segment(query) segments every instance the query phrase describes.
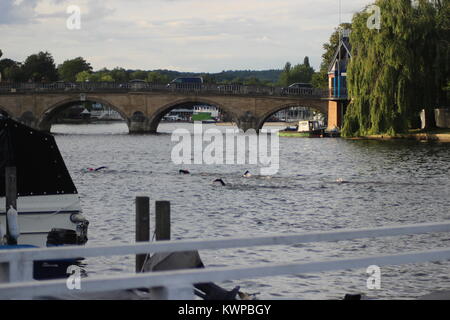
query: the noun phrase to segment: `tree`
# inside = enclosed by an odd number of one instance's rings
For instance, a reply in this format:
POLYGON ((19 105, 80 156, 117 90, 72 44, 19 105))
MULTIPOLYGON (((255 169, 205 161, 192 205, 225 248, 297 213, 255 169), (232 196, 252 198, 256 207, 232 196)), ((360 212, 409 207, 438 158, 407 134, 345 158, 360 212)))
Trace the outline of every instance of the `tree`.
POLYGON ((309 68, 310 66, 309 57, 307 56, 305 56, 303 64, 304 65, 309 68))
POLYGON ((245 79, 244 80, 243 84, 249 86, 259 86, 264 85, 258 78, 254 77, 250 77, 245 79))
POLYGON ((290 62, 286 62, 285 66, 282 73, 280 74, 279 81, 278 81, 281 86, 287 86, 291 84, 290 75, 292 67, 291 63, 290 62))
POLYGON ((110 75, 112 74, 102 74, 99 79, 99 81, 104 82, 113 82, 114 80, 112 76, 110 75))
POLYGON ((328 73, 323 73, 319 71, 320 72, 315 72, 312 76, 311 80, 311 84, 316 88, 328 88, 328 73))
POLYGON ((156 84, 167 84, 170 80, 169 76, 162 74, 156 71, 150 71, 152 72, 148 72, 147 77, 148 78, 146 78, 149 83, 156 84))
POLYGON ((58 71, 60 79, 66 81, 70 82, 74 82, 76 79, 76 75, 81 72, 84 71, 92 71, 92 67, 91 66, 86 60, 81 57, 78 57, 73 59, 64 61, 61 65, 58 66, 58 71))
POLYGON ((312 79, 313 73, 314 75, 314 70, 313 68, 309 66, 309 61, 305 59, 307 64, 299 64, 297 65, 291 70, 290 75, 290 79, 291 83, 295 83, 299 82, 304 83, 310 83, 312 79))
POLYGON ((129 81, 129 76, 128 72, 125 69, 117 67, 110 71, 110 75, 111 75, 114 81, 119 82, 125 82, 129 81))
POLYGON ((54 81, 58 80, 58 73, 55 65, 54 60, 51 54, 47 52, 39 52, 38 54, 34 54, 29 56, 25 61, 22 67, 24 74, 25 78, 34 81, 54 81))
MULTIPOLYGON (((4 77, 5 80, 15 82, 23 82, 27 80, 27 78, 23 71, 23 68, 22 68, 20 63, 13 62, 15 63, 13 64, 8 66, 3 69, 2 73, 4 77)), ((8 59, 4 59, 2 60, 6 60, 8 59)))
POLYGON ((439 80, 440 81, 440 85, 443 89, 439 98, 439 103, 443 106, 447 106, 450 102, 450 31, 450 0, 435 0, 435 6, 437 11, 436 16, 437 16, 436 20, 437 30, 439 41, 438 55, 440 56, 441 63, 439 67, 442 72, 440 73, 441 77, 439 80))
POLYGON ((130 79, 143 80, 147 79, 148 72, 139 70, 131 73, 130 78, 130 79))
POLYGON ((353 17, 352 30, 350 41, 352 45, 352 57, 347 72, 348 76, 347 83, 349 94, 352 98, 346 113, 342 132, 344 136, 350 136, 374 134, 385 134, 392 135, 406 131, 416 123, 421 109, 425 109, 429 114, 437 105, 439 96, 442 88, 439 84, 443 76, 442 65, 449 62, 443 61, 443 57, 439 54, 439 34, 436 24, 436 8, 434 1, 420 0, 414 8, 409 0, 377 0, 375 4, 379 6, 382 12, 381 30, 367 28, 368 12, 359 12, 353 17))
POLYGON ((17 65, 19 65, 19 63, 11 59, 6 58, 1 60, 0 61, 0 71, 4 70, 5 68, 17 65))
POLYGON ((83 71, 79 73, 78 73, 75 78, 76 82, 83 82, 90 81, 91 76, 92 74, 88 71, 83 71))
POLYGON ((314 73, 314 69, 310 66, 308 57, 304 57, 304 64, 298 64, 293 67, 290 62, 286 63, 283 71, 280 76, 278 83, 282 86, 288 86, 293 83, 300 82, 306 83, 310 83, 312 79, 314 73))

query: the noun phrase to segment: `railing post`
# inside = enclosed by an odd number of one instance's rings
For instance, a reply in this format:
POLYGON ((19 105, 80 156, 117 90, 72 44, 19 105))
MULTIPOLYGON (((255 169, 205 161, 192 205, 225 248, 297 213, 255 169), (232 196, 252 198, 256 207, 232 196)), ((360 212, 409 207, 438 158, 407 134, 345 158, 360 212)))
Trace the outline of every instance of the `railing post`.
MULTIPOLYGON (((136 197, 136 227, 135 225, 136 233, 136 242, 150 241, 150 216, 149 197, 136 197)), ((135 268, 137 273, 141 272, 143 265, 144 265, 147 254, 137 254, 136 259, 135 268)))
POLYGON ((156 241, 166 240, 170 240, 171 236, 170 223, 170 201, 156 201, 155 206, 155 218, 156 220, 155 225, 156 241))

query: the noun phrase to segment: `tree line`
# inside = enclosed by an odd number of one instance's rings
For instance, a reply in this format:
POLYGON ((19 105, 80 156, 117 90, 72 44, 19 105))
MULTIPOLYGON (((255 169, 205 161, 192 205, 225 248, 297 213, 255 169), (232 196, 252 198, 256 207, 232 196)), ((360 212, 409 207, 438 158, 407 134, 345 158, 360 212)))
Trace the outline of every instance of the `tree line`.
POLYGON ((74 82, 127 82, 131 80, 142 80, 155 84, 166 84, 178 77, 195 77, 202 76, 205 83, 232 84, 268 86, 288 86, 293 83, 297 82, 312 83, 318 87, 326 86, 326 76, 318 81, 318 73, 311 67, 308 56, 304 58, 303 63, 292 66, 290 62, 286 63, 284 69, 277 69, 257 71, 253 70, 230 70, 217 73, 190 73, 167 70, 154 70, 150 71, 140 70, 129 70, 119 67, 110 70, 106 68, 94 71, 90 63, 81 57, 65 60, 62 64, 56 65, 53 56, 47 51, 28 56, 23 63, 8 58, 0 59, 0 72, 2 81, 17 82, 53 82, 57 81, 74 82))

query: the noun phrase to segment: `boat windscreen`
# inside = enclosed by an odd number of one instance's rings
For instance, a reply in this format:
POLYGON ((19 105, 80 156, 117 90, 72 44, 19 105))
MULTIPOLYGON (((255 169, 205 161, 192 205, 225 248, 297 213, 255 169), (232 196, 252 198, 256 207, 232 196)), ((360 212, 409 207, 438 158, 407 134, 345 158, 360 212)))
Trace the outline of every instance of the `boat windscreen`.
POLYGON ((67 169, 53 136, 49 134, 31 128, 9 118, 4 117, 0 117, 0 197, 5 197, 5 167, 16 167, 17 177, 17 190, 19 196, 40 195, 71 194, 78 193, 67 169))

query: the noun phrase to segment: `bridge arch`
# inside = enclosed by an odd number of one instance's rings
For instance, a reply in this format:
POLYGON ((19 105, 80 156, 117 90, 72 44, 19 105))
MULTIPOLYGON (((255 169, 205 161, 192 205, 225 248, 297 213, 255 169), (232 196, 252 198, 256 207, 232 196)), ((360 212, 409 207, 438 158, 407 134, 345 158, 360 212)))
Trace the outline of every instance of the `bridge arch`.
POLYGON ((275 107, 269 111, 260 116, 257 126, 257 131, 261 130, 264 125, 264 124, 270 117, 278 112, 291 107, 304 107, 309 108, 324 114, 325 116, 327 113, 327 109, 323 105, 319 105, 312 103, 306 102, 305 100, 305 103, 286 103, 275 107))
POLYGON ((58 114, 63 111, 73 106, 77 103, 88 102, 96 102, 106 106, 118 112, 127 123, 127 126, 130 127, 130 120, 126 113, 119 107, 115 105, 109 101, 103 98, 95 96, 90 97, 88 96, 85 100, 81 101, 79 97, 73 97, 61 100, 45 108, 41 115, 37 120, 37 128, 46 131, 50 131, 52 125, 55 121, 58 114))
POLYGON ((223 111, 227 113, 232 119, 233 123, 238 123, 238 118, 236 114, 228 107, 207 98, 199 97, 195 97, 191 98, 185 98, 176 100, 162 106, 158 108, 149 116, 148 123, 150 132, 156 133, 159 124, 164 116, 172 110, 180 106, 187 105, 191 107, 198 105, 209 105, 214 106, 223 111))

